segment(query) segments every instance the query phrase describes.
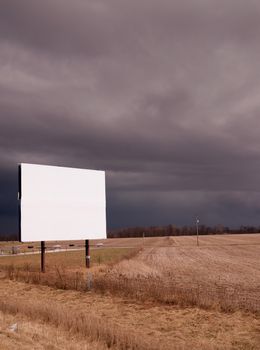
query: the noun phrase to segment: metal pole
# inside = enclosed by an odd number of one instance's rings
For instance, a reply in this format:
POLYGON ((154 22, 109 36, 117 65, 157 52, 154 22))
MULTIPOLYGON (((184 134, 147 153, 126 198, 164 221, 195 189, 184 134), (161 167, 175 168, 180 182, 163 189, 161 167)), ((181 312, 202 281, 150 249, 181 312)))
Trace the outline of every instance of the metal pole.
POLYGON ((41 241, 41 272, 44 273, 45 273, 45 241, 41 241))
POLYGON ((89 244, 89 240, 85 240, 85 252, 86 264, 86 268, 90 268, 90 251, 89 244))
POLYGON ((197 234, 197 246, 199 246, 199 220, 200 219, 196 218, 196 222, 197 234))

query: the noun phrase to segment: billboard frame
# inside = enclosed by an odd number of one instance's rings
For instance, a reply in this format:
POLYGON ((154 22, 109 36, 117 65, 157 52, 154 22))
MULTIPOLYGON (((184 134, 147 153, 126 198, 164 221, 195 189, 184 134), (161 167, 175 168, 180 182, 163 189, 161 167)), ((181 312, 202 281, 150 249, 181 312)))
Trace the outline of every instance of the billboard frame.
MULTIPOLYGON (((18 218, 19 222, 18 224, 19 228, 18 237, 19 241, 22 242, 22 202, 22 164, 27 164, 29 163, 19 163, 18 166, 18 201, 19 211, 18 218)), ((45 271, 45 256, 46 248, 45 241, 40 241, 41 253, 41 272, 44 273, 45 271)), ((90 248, 89 239, 85 239, 85 262, 86 268, 90 268, 90 248)), ((104 181, 105 189, 105 223, 106 221, 106 184, 104 181)), ((62 168, 84 170, 89 170, 91 169, 86 169, 67 167, 59 167, 62 168)), ((37 165, 41 166, 41 164, 29 164, 31 165, 37 165)), ((48 166, 53 167, 50 165, 45 165, 48 166)), ((105 172, 104 170, 104 174, 105 176, 105 172)))

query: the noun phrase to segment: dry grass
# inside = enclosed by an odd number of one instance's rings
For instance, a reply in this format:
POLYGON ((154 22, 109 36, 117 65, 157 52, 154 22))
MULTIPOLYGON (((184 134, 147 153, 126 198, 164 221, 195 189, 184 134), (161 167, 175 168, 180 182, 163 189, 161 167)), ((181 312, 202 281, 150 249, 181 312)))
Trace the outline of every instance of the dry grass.
MULTIPOLYGON (((46 253, 46 270, 51 269, 55 267, 71 269, 85 267, 85 251, 67 251, 65 252, 46 253)), ((138 251, 134 248, 99 248, 91 250, 91 265, 94 266, 104 264, 114 264, 126 258, 134 256, 138 251)), ((4 256, 0 257, 0 269, 5 268, 9 266, 13 266, 20 269, 24 269, 32 271, 40 271, 40 254, 33 254, 31 255, 16 255, 4 256)))
POLYGON ((99 277, 97 283, 99 288, 143 299, 150 297, 160 302, 178 304, 184 306, 197 306, 207 308, 212 308, 227 311, 242 310, 260 313, 260 266, 259 262, 260 250, 260 235, 247 235, 243 237, 225 236, 202 237, 199 248, 191 244, 192 239, 195 243, 196 237, 174 237, 160 238, 160 246, 145 246, 142 252, 133 259, 121 262, 108 271, 105 275, 99 277))
MULTIPOLYGON (((260 314, 260 268, 259 264, 260 248, 260 235, 202 237, 199 248, 190 244, 195 241, 195 237, 170 237, 148 240, 154 242, 152 247, 146 243, 139 253, 137 248, 132 250, 126 249, 118 250, 110 248, 94 251, 96 253, 103 254, 102 260, 110 263, 97 269, 91 269, 91 277, 82 269, 76 268, 84 258, 80 252, 49 254, 48 259, 54 258, 56 262, 49 260, 46 274, 41 274, 35 270, 35 263, 22 265, 18 257, 13 258, 17 265, 3 265, 3 262, 11 258, 2 258, 2 266, 5 270, 8 278, 32 283, 48 285, 56 288, 86 291, 92 289, 103 293, 107 292, 141 300, 152 299, 156 302, 217 309, 224 311, 244 310, 260 314), (68 269, 68 262, 72 263, 68 269)), ((35 261, 35 256, 26 256, 29 258, 35 261)), ((98 261, 97 255, 94 261, 98 261)))
POLYGON ((218 311, 202 310, 195 308, 182 308, 170 306, 158 305, 149 302, 141 303, 133 303, 121 298, 90 293, 83 293, 72 291, 63 291, 41 286, 30 285, 6 280, 2 280, 0 287, 1 302, 0 307, 5 313, 14 315, 19 327, 19 319, 22 317, 33 324, 38 323, 55 327, 62 338, 65 333, 73 337, 78 337, 78 340, 85 339, 87 344, 93 341, 107 347, 118 349, 231 349, 257 349, 260 341, 259 335, 260 325, 259 319, 252 315, 240 313, 224 314, 218 311))
POLYGON ((16 349, 23 350, 32 350, 30 349, 39 350, 107 350, 108 348, 102 341, 92 341, 86 337, 82 338, 76 334, 69 333, 59 327, 54 327, 50 324, 34 320, 32 320, 20 313, 16 314, 4 313, 0 311, 0 348, 4 350, 12 350, 16 349), (14 332, 10 331, 10 326, 15 323, 18 323, 18 331, 14 332))
POLYGON ((0 260, 0 267, 3 277, 13 280, 22 281, 29 283, 45 285, 61 289, 69 289, 83 291, 88 291, 94 288, 95 281, 97 275, 102 273, 102 271, 112 267, 121 261, 133 258, 139 251, 138 249, 130 248, 110 248, 106 249, 100 249, 93 251, 92 258, 92 264, 91 272, 86 273, 86 269, 81 267, 84 260, 84 253, 78 251, 72 252, 49 254, 46 266, 46 273, 42 274, 39 269, 39 256, 32 255, 9 257, 2 257, 0 260))
MULTIPOLYGON (((139 248, 125 250, 124 254, 118 253, 112 248, 97 250, 97 252, 107 251, 107 256, 100 264, 97 259, 95 265, 88 271, 78 265, 82 260, 81 251, 64 259, 64 253, 49 254, 48 259, 52 256, 56 259, 56 265, 51 267, 50 259, 46 274, 40 274, 33 262, 25 264, 13 258, 17 265, 2 264, 2 277, 13 279, 14 283, 4 279, 0 282, 5 286, 0 291, 2 295, 0 307, 4 312, 24 315, 30 320, 55 325, 63 330, 95 342, 102 342, 103 346, 124 349, 152 349, 150 342, 157 349, 191 348, 198 349, 260 349, 260 326, 259 322, 260 304, 260 235, 248 235, 244 236, 225 236, 201 237, 200 246, 196 247, 196 237, 168 237, 127 242, 139 248), (14 281, 22 281, 31 284, 27 287, 14 281), (71 322, 71 313, 76 317, 71 322), (9 294, 15 295, 15 299, 10 298, 9 294), (55 287, 50 289, 41 285, 55 287), (60 304, 59 294, 63 298, 60 304), (153 340, 159 338, 158 344, 153 340), (65 306, 69 299, 69 305, 65 306)), ((28 258, 35 259, 35 255, 28 258)), ((122 242, 117 244, 123 246, 122 242)))
POLYGON ((147 349, 149 345, 151 350, 160 349, 162 348, 158 342, 150 345, 142 338, 129 333, 118 326, 99 318, 93 313, 85 313, 80 311, 80 309, 77 311, 73 310, 73 315, 71 310, 67 310, 54 303, 45 304, 40 301, 29 304, 25 302, 18 301, 14 302, 9 300, 10 301, 0 301, 0 309, 3 313, 7 313, 13 315, 21 314, 25 316, 30 320, 52 325, 65 331, 73 334, 77 334, 85 338, 90 342, 100 342, 103 348, 130 349, 147 349))

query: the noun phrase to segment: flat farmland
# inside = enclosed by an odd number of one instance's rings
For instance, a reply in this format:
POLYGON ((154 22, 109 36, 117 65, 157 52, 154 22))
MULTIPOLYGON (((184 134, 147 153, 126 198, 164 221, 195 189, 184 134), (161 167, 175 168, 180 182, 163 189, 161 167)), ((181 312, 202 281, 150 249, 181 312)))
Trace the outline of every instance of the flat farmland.
POLYGON ((260 312, 260 235, 247 235, 245 236, 237 235, 235 236, 204 236, 199 239, 199 246, 196 246, 196 237, 172 237, 160 238, 154 246, 147 238, 141 254, 138 254, 134 259, 122 262, 115 266, 115 273, 122 274, 129 278, 139 278, 141 281, 146 279, 160 281, 160 285, 164 287, 165 298, 170 301, 173 296, 172 292, 174 289, 189 293, 191 300, 200 298, 202 303, 206 306, 214 303, 224 307, 236 307, 236 302, 238 308, 242 307, 254 310, 260 312), (169 291, 168 296, 166 291, 169 291))
MULTIPOLYGON (((83 249, 81 250, 53 251, 47 251, 45 261, 46 259, 46 269, 52 270, 53 268, 57 267, 69 269, 79 269, 85 267, 85 253, 83 249)), ((113 248, 108 247, 104 249, 104 248, 93 249, 91 253, 91 262, 92 266, 95 266, 103 264, 115 263, 132 255, 135 250, 134 248, 119 248, 121 247, 113 248)), ((29 252, 26 254, 17 254, 6 256, 0 256, 0 269, 6 267, 11 266, 15 267, 22 268, 32 271, 39 271, 40 267, 40 253, 34 253, 30 254, 29 252)))
MULTIPOLYGON (((0 309, 0 339, 7 349, 13 349, 12 344, 16 344, 21 349, 28 349, 34 343, 34 339, 39 339, 35 348, 66 349, 108 349, 260 349, 260 234, 246 235, 225 235, 205 236, 199 237, 199 246, 196 245, 196 237, 173 237, 110 239, 92 243, 92 267, 88 271, 84 267, 84 251, 71 251, 46 254, 47 271, 44 275, 39 272, 39 255, 14 256, 0 257, 0 294, 1 298, 0 309), (8 326, 16 321, 21 326, 16 334, 10 332, 8 326), (49 332, 59 337, 60 343, 45 336, 49 332), (99 249, 95 245, 102 242, 103 246, 99 249), (28 334, 28 327, 33 331, 28 334)), ((74 242, 75 246, 81 242, 74 242)))

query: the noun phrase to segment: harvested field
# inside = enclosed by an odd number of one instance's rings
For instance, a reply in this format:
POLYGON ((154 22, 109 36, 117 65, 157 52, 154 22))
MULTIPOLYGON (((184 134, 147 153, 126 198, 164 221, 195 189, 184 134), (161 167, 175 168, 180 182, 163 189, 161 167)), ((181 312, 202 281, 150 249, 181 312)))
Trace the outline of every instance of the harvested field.
POLYGON ((169 237, 158 240, 157 246, 149 246, 145 245, 143 251, 133 259, 120 262, 110 271, 110 275, 123 276, 127 289, 127 282, 130 289, 133 280, 139 280, 139 284, 148 291, 152 288, 158 299, 168 302, 177 302, 178 298, 185 303, 208 307, 215 305, 228 310, 243 309, 255 312, 260 312, 260 235, 248 235, 244 237, 238 236, 223 236, 201 237, 199 246, 194 245, 196 238, 192 237, 169 237), (179 297, 182 293, 183 298, 179 297))
MULTIPOLYGON (((2 321, 0 336, 4 339, 7 350, 10 338, 22 349, 27 349, 22 340, 33 341, 23 327, 26 323, 37 330, 41 324, 54 332, 58 332, 63 340, 69 332, 75 340, 75 349, 85 341, 84 348, 103 349, 110 348, 123 349, 260 349, 260 266, 259 262, 260 250, 260 234, 256 235, 238 235, 208 236, 200 237, 200 245, 196 247, 196 237, 169 237, 137 239, 120 239, 106 240, 104 248, 91 251, 97 256, 94 266, 87 272, 81 265, 83 252, 72 252, 47 254, 47 258, 54 257, 56 265, 53 267, 49 260, 47 273, 43 274, 35 271, 35 261, 39 260, 39 256, 31 255, 25 257, 30 261, 25 265, 17 262, 24 256, 0 257, 0 290, 2 318, 11 318, 10 322, 2 321), (21 333, 9 336, 7 324, 17 320, 21 323, 21 333), (98 254, 108 254, 111 258, 112 247, 121 247, 112 259, 103 259, 102 263, 98 264, 98 254), (73 320, 67 315, 73 315, 73 320), (70 265, 70 258, 74 257, 70 265)), ((43 334, 38 334, 40 344, 47 344, 43 334)), ((59 349, 58 344, 53 343, 49 349, 59 349)))

